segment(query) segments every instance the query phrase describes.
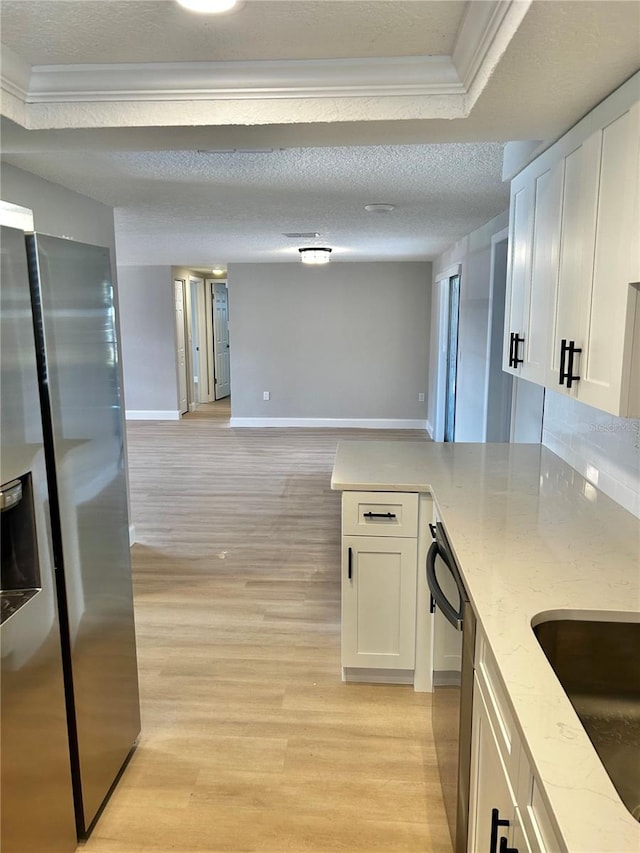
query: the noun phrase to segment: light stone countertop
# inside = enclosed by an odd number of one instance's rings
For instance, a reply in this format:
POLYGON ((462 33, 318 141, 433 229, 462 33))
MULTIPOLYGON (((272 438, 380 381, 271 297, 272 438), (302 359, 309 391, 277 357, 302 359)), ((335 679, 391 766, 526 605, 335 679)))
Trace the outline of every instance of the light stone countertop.
POLYGON ((430 492, 444 523, 478 619, 501 672, 523 744, 569 853, 639 853, 640 827, 622 803, 533 634, 530 621, 538 614, 559 611, 584 617, 606 613, 609 619, 640 621, 640 521, 605 496, 552 452, 540 445, 436 443, 398 439, 339 441, 331 484, 337 490, 430 492))

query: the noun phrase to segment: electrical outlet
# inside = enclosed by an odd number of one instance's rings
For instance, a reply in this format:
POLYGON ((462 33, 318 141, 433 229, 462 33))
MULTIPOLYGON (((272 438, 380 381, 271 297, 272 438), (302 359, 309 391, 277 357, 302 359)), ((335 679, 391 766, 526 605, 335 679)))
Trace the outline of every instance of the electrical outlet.
POLYGON ((263 400, 266 401, 270 400, 270 392, 268 391, 263 391, 263 400))
POLYGON ((420 392, 418 395, 418 401, 420 402, 424 402, 425 400, 425 394, 424 392, 420 392))

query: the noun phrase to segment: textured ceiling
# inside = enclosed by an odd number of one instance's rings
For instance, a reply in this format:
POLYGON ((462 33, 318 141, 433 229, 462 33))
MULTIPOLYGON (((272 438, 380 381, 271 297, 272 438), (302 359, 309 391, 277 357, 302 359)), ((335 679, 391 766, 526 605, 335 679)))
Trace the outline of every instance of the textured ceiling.
POLYGON ((1 0, 2 40, 32 65, 79 63, 197 61, 346 58, 450 54, 458 27, 466 5, 465 0, 445 0, 439 3, 420 0, 363 0, 348 3, 343 0, 248 0, 236 13, 219 16, 194 15, 171 0, 93 0, 81 3, 76 0, 1 0))
MULTIPOLYGON (((298 243, 281 236, 284 231, 318 231, 334 249, 334 259, 428 259, 508 206, 508 189, 500 180, 502 143, 510 139, 555 139, 639 68, 640 56, 640 2, 535 0, 468 119, 457 120, 330 122, 228 126, 29 131, 4 123, 2 138, 5 161, 114 206, 120 263, 164 263, 200 267, 223 262, 295 259, 298 243), (287 149, 270 154, 197 154, 196 148, 270 147, 287 149), (398 208, 390 215, 366 215, 363 204, 392 201, 398 208)), ((214 29, 254 21, 247 30, 232 30, 215 40, 222 53, 204 58, 237 58, 362 56, 405 53, 450 51, 463 8, 460 3, 306 0, 249 0, 241 12, 211 23, 179 13, 182 23, 168 40, 162 27, 141 26, 155 10, 170 17, 178 12, 170 2, 31 0, 1 0, 2 39, 30 62, 151 61, 165 39, 164 59, 199 59, 214 29), (321 24, 317 31, 303 22, 311 10, 321 24), (268 10, 281 23, 269 30, 268 10), (424 15, 423 24, 415 27, 415 15, 424 15)))
MULTIPOLYGON (((284 232, 321 232, 316 244, 333 246, 335 260, 427 259, 439 253, 459 237, 507 207, 509 190, 500 182, 502 143, 411 146, 383 146, 293 149, 266 154, 199 154, 195 152, 151 152, 124 154, 108 152, 59 154, 51 160, 45 176, 116 207, 119 261, 128 264, 179 264, 200 266, 252 259, 280 261, 296 258, 300 242, 282 237, 284 232), (366 203, 391 202, 397 207, 391 214, 369 214, 362 209, 366 203)), ((15 165, 31 170, 30 156, 11 158, 15 165)))

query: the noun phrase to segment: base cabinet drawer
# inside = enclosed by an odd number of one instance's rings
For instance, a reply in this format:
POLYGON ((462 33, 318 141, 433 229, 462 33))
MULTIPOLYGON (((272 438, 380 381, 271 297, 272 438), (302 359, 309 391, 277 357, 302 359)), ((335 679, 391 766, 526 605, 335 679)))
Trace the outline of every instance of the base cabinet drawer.
POLYGON ((413 669, 415 662, 416 597, 417 575, 417 539, 384 537, 343 536, 342 573, 342 667, 368 667, 386 669, 413 669))
POLYGON ((371 492, 344 492, 342 502, 342 535, 378 536, 383 537, 416 537, 418 521, 418 493, 371 492))

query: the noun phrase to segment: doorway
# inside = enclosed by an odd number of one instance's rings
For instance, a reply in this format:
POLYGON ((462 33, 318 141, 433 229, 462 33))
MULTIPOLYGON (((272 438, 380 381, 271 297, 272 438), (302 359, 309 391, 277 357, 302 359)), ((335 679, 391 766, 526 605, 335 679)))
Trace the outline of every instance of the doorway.
POLYGON ((206 317, 205 282, 203 278, 190 277, 189 282, 190 289, 189 314, 191 380, 190 397, 190 410, 194 410, 199 404, 211 401, 209 390, 208 341, 206 317))
POLYGON ((492 237, 491 247, 489 318, 487 334, 487 361, 484 427, 483 440, 487 442, 509 442, 511 430, 511 419, 513 376, 502 369, 503 358, 505 303, 507 275, 508 240, 508 228, 492 237))
POLYGON ((230 354, 229 331, 229 304, 227 282, 210 280, 211 312, 211 323, 213 335, 213 380, 212 399, 218 400, 229 396, 231 392, 230 387, 230 354))
POLYGON ((185 281, 180 279, 174 279, 175 320, 177 363, 178 385, 178 406, 180 415, 187 413, 189 408, 188 399, 188 387, 186 342, 187 338, 186 329, 185 290, 185 281))
POLYGON ((444 426, 444 442, 453 442, 455 438, 456 391, 457 379, 458 345, 460 294, 460 273, 449 277, 448 286, 448 310, 446 362, 445 397, 444 426))

